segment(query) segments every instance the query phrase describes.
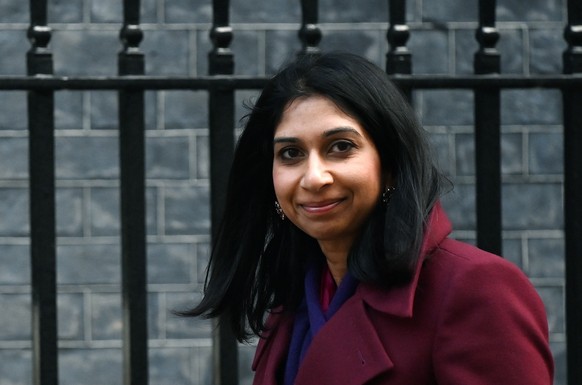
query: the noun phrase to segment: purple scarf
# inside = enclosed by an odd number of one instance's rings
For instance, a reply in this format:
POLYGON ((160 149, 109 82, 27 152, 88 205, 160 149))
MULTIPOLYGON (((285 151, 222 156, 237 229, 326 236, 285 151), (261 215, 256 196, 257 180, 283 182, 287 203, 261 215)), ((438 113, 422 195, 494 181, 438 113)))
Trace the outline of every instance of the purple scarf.
POLYGON ((292 385, 294 381, 302 361, 314 337, 329 319, 333 316, 346 300, 352 296, 355 291, 358 281, 347 272, 332 299, 327 312, 323 312, 320 297, 321 269, 313 266, 307 272, 305 279, 305 297, 298 309, 295 317, 284 375, 284 385, 292 385))

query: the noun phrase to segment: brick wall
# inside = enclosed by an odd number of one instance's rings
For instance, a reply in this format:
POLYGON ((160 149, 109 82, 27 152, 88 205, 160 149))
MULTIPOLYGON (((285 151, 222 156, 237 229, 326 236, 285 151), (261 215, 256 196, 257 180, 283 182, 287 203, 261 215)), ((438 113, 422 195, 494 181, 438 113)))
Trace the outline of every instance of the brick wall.
MULTIPOLYGON (((57 252, 61 384, 89 385, 121 384, 121 323, 117 124, 117 101, 115 92, 58 92, 56 96, 57 252)), ((175 318, 170 311, 192 304, 203 280, 209 240, 209 178, 206 94, 202 92, 167 91, 146 93, 148 275, 151 385, 209 384, 211 353, 208 321, 175 318)), ((547 306, 553 347, 557 364, 556 385, 565 385, 564 269, 561 99, 558 91, 510 90, 502 92, 502 143, 504 256, 519 265, 531 278, 547 306)), ((31 315, 28 226, 26 100, 25 92, 0 92, 0 310, 0 384, 12 385, 31 384, 31 315)), ((455 237, 475 242, 472 92, 437 90, 415 92, 414 103, 434 142, 439 163, 455 183, 455 189, 443 201, 455 224, 455 237)), ((122 4, 120 0, 52 0, 49 7, 55 70, 57 75, 115 75, 122 4)), ((147 74, 200 76, 207 73, 211 1, 164 0, 142 0, 142 16, 147 74)), ((413 72, 420 74, 471 74, 477 11, 477 0, 413 0, 408 3, 408 18, 413 32, 408 45, 413 53, 413 72)), ((497 1, 503 72, 520 74, 561 73, 565 0, 497 1)), ((300 12, 298 1, 231 1, 236 74, 269 75, 300 48, 297 33, 300 12)), ((387 1, 371 0, 367 2, 320 0, 320 17, 324 49, 345 49, 365 56, 383 67, 386 53, 387 1)), ((25 75, 29 2, 11 0, 0 3, 0 75, 25 75)), ((241 347, 241 382, 249 384, 253 347, 241 347)), ((241 101, 250 99, 256 92, 237 92, 239 118, 244 114, 241 101)))

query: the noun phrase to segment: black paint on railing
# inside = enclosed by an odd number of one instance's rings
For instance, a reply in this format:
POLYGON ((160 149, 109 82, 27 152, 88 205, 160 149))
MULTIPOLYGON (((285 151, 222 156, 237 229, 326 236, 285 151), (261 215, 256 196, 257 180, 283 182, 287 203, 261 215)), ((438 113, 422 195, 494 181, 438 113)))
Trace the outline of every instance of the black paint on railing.
POLYGON ((319 44, 323 35, 318 25, 318 0, 301 0, 302 24, 298 34, 299 38, 302 43, 302 49, 300 54, 306 54, 319 53, 320 51, 319 44))
MULTIPOLYGON (((56 293, 56 225, 54 132, 54 90, 29 90, 28 97, 29 151, 31 268, 32 304, 33 372, 33 384, 38 385, 58 385, 58 339, 56 293)), ((47 24, 47 0, 30 0, 31 23, 28 32, 28 37, 32 45, 27 54, 27 72, 29 76, 49 75, 53 73, 52 55, 47 47, 51 37, 51 31, 47 24)))
MULTIPOLYGON (((148 369, 147 287, 146 229, 145 210, 145 142, 144 89, 123 89, 118 92, 119 110, 120 195, 121 217, 121 266, 122 278, 124 385, 147 385, 149 376, 148 369)), ((123 26, 120 32, 120 37, 123 47, 118 56, 118 71, 120 76, 144 74, 144 56, 138 48, 143 36, 139 24, 140 0, 123 0, 123 26)))
MULTIPOLYGON (((500 122, 500 88, 477 88, 474 93, 475 98, 474 105, 476 189, 477 237, 477 245, 483 249, 499 255, 502 255, 502 242, 501 231, 502 227, 501 210, 501 165, 500 122)), ((480 46, 474 57, 474 73, 479 75, 500 73, 500 55, 495 47, 500 36, 495 27, 495 16, 496 0, 479 0, 479 25, 476 31, 476 38, 480 46)))
MULTIPOLYGON (((580 111, 582 104, 582 88, 563 89, 564 141, 564 191, 565 223, 566 313, 567 347, 567 376, 569 384, 582 384, 582 250, 582 115, 580 111)), ((565 29, 564 37, 569 45, 563 56, 565 74, 582 74, 582 2, 575 0, 568 0, 568 24, 565 29)))
MULTIPOLYGON (((224 211, 225 196, 230 165, 232 163, 234 148, 234 88, 210 87, 209 88, 209 133, 210 157, 211 229, 214 238, 219 230, 220 220, 224 211)), ((209 54, 209 75, 232 75, 234 71, 234 56, 229 46, 233 36, 231 27, 229 23, 229 0, 214 0, 213 5, 213 24, 210 32, 213 48, 209 54)), ((238 345, 235 336, 228 323, 223 323, 215 319, 213 323, 213 383, 217 385, 238 385, 238 345)))
POLYGON ((412 74, 412 57, 406 45, 410 35, 409 27, 406 23, 406 0, 388 0, 389 10, 389 27, 387 33, 387 38, 390 48, 386 55, 386 72, 389 74, 412 74))

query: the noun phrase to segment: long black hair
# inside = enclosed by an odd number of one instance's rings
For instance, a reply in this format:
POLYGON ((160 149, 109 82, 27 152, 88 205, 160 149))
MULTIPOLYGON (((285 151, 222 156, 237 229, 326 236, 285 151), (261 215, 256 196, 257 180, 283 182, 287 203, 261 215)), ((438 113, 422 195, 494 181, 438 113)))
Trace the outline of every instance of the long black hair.
POLYGON ((346 53, 328 53, 319 55, 304 55, 289 64, 269 81, 251 110, 237 145, 229 179, 224 215, 217 235, 214 240, 202 300, 195 308, 183 313, 190 316, 220 317, 229 323, 238 339, 242 341, 265 330, 265 314, 278 308, 293 311, 302 300, 304 273, 309 260, 321 256, 317 242, 287 220, 281 221, 274 209, 275 196, 272 175, 274 132, 286 107, 296 98, 317 95, 329 98, 344 112, 358 121, 370 135, 380 154, 383 173, 388 172, 396 189, 387 208, 379 201, 348 255, 348 269, 355 278, 387 289, 408 282, 417 263, 424 231, 424 222, 440 193, 442 176, 435 167, 423 130, 406 100, 381 69, 361 57, 346 53))

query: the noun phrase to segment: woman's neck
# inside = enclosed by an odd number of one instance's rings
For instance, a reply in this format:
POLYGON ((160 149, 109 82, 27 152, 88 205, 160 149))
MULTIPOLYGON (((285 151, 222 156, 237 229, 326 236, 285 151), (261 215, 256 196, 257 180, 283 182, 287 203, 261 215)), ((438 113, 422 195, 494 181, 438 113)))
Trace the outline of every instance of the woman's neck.
POLYGON ((320 241, 319 244, 322 251, 326 259, 327 265, 337 286, 339 286, 347 271, 347 259, 350 247, 345 243, 335 241, 333 242, 328 242, 320 241))

